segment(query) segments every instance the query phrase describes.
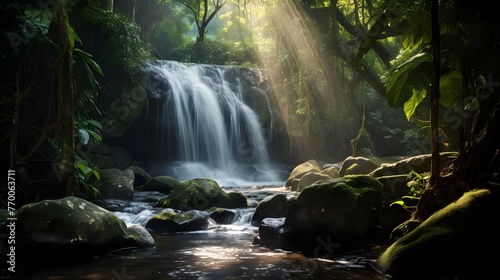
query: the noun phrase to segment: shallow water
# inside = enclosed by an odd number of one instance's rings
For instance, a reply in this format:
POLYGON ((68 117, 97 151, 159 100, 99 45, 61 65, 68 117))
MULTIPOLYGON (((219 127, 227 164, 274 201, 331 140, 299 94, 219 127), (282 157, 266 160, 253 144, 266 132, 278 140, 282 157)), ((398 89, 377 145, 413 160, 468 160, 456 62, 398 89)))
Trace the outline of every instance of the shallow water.
MULTIPOLYGON (((18 279, 44 279, 53 280, 88 279, 124 280, 155 279, 276 279, 383 279, 389 279, 371 268, 372 260, 359 256, 339 257, 331 259, 323 259, 309 258, 301 254, 270 249, 253 245, 249 239, 259 229, 251 226, 248 219, 242 218, 231 225, 217 225, 205 231, 173 234, 152 233, 156 243, 156 248, 144 250, 123 250, 89 260, 58 263, 31 263, 18 266, 18 279)), ((122 212, 117 212, 118 216, 128 223, 137 223, 141 224, 159 210, 147 205, 138 203, 122 212)), ((282 189, 254 190, 248 189, 242 192, 258 201, 270 192, 278 192, 282 189)), ((247 218, 253 209, 242 210, 247 218)))
POLYGON ((246 232, 204 232, 184 234, 166 235, 160 234, 154 235, 157 245, 156 249, 117 252, 102 257, 76 263, 32 265, 18 268, 20 279, 50 279, 54 280, 87 279, 200 279, 333 279, 388 279, 369 267, 370 260, 359 260, 351 261, 347 259, 327 260, 321 260, 308 258, 300 254, 275 251, 251 245, 248 238, 252 235, 246 232))

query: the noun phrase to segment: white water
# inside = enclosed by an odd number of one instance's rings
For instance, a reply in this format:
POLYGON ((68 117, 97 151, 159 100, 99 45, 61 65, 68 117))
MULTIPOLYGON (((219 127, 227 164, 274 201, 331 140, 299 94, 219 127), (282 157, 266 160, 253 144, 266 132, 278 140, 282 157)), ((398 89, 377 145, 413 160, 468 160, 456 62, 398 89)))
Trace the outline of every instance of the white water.
POLYGON ((210 178, 215 180, 222 186, 274 185, 281 184, 285 179, 273 165, 268 154, 267 146, 269 139, 264 138, 264 131, 257 115, 243 100, 244 89, 240 79, 230 81, 228 77, 228 67, 209 65, 187 65, 173 61, 162 61, 149 64, 149 71, 153 73, 156 80, 167 80, 168 88, 159 89, 154 95, 164 98, 161 121, 160 143, 165 143, 168 150, 168 162, 164 171, 169 175, 181 181, 194 178, 210 178))

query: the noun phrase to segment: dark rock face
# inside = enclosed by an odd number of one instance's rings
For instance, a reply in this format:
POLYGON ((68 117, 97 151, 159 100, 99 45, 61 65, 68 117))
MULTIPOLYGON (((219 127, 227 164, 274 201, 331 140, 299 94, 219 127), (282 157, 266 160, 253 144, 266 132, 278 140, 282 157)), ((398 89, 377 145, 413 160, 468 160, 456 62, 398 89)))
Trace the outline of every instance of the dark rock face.
POLYGON ((26 205, 19 209, 17 214, 16 229, 19 251, 23 259, 56 258, 63 258, 68 259, 97 256, 113 250, 130 247, 154 247, 154 241, 147 231, 135 228, 129 230, 125 223, 112 213, 86 200, 72 196, 55 200, 47 200, 26 205))
POLYGON ((296 203, 290 206, 286 217, 282 240, 284 249, 313 252, 324 243, 335 244, 336 249, 343 250, 362 245, 362 243, 377 235, 379 219, 379 214, 383 203, 382 185, 375 179, 369 176, 353 176, 339 179, 316 183, 304 189, 298 197, 296 203))
POLYGON ((396 241, 376 260, 376 267, 382 272, 399 279, 489 279, 498 273, 498 263, 495 257, 500 249, 500 243, 497 232, 491 226, 500 222, 500 210, 498 203, 500 196, 497 185, 494 189, 482 189, 474 190, 464 194, 461 198, 435 213, 413 230, 396 241))
POLYGON ((252 215, 251 225, 258 226, 264 218, 276 218, 285 217, 288 209, 288 199, 286 195, 282 194, 276 194, 267 197, 259 203, 255 210, 253 217, 252 215))
POLYGON ((112 169, 101 169, 98 171, 101 177, 99 190, 100 192, 100 199, 110 199, 127 200, 131 200, 133 196, 134 192, 134 182, 135 176, 134 172, 130 169, 121 170, 114 168, 112 169))
POLYGON ((281 239, 285 223, 285 218, 266 218, 261 221, 259 228, 259 232, 260 244, 269 248, 273 249, 282 248, 282 244, 281 239))

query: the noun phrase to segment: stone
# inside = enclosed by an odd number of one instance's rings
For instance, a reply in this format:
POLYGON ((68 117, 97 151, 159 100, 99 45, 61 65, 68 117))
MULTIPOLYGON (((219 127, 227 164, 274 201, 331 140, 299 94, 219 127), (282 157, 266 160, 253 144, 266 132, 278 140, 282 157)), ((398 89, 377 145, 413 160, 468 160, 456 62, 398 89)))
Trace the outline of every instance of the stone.
POLYGON ((192 210, 184 212, 179 212, 171 211, 167 210, 149 219, 146 224, 146 229, 157 232, 162 233, 188 232, 190 231, 207 230, 209 226, 209 218, 208 213, 196 210, 192 210))
POLYGON ((130 169, 121 170, 119 169, 113 168, 111 169, 100 169, 98 170, 100 177, 99 185, 100 199, 107 199, 130 200, 133 198, 134 192, 134 188, 133 190, 135 176, 134 172, 130 169))
POLYGON ((497 274, 497 260, 494 256, 499 253, 500 243, 495 225, 500 222, 500 209, 498 205, 500 194, 496 185, 495 189, 480 189, 469 191, 456 201, 436 212, 410 232, 396 241, 382 253, 375 263, 375 267, 383 273, 399 279, 488 279, 497 274))
POLYGON ((185 181, 178 187, 170 193, 167 197, 160 200, 156 206, 160 207, 177 209, 182 211, 191 210, 205 210, 213 207, 230 208, 247 208, 247 203, 246 198, 241 194, 233 194, 225 192, 218 184, 215 180, 209 179, 198 178, 185 181))
POLYGON ((314 252, 322 244, 318 240, 332 244, 339 245, 336 251, 362 246, 362 240, 367 240, 378 234, 379 214, 383 205, 382 185, 374 178, 364 175, 350 176, 316 183, 304 189, 299 195, 294 203, 290 205, 286 216, 283 240, 284 249, 314 252))
POLYGON ((21 256, 26 259, 49 258, 55 258, 74 259, 84 257, 92 257, 102 255, 111 251, 124 248, 142 248, 154 246, 154 240, 147 232, 136 229, 128 229, 125 223, 112 213, 86 200, 73 196, 68 196, 63 198, 54 200, 44 200, 39 202, 28 204, 20 208, 17 213, 16 230, 16 244, 21 256))
POLYGON ((349 156, 351 157, 346 158, 343 163, 339 171, 339 176, 342 177, 348 175, 359 175, 363 174, 364 175, 369 173, 378 168, 378 165, 373 162, 369 159, 364 157, 355 157, 349 156))

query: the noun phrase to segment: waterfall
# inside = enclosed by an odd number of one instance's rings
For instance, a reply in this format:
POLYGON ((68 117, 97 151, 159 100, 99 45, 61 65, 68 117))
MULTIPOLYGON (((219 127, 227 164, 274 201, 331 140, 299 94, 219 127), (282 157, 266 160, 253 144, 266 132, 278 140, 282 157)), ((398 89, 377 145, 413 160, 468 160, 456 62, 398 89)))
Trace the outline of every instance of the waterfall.
MULTIPOLYGON (((201 177, 214 179, 222 185, 239 185, 258 182, 265 183, 284 181, 273 168, 267 149, 268 139, 264 138, 265 133, 258 115, 245 102, 245 93, 249 91, 242 82, 241 77, 234 75, 235 67, 195 64, 188 65, 173 61, 157 61, 148 64, 148 70, 155 85, 151 86, 154 96, 163 99, 159 123, 159 141, 167 149, 168 163, 166 170, 172 177, 182 180, 201 177)), ((268 115, 272 117, 272 113, 267 103, 268 115)))

